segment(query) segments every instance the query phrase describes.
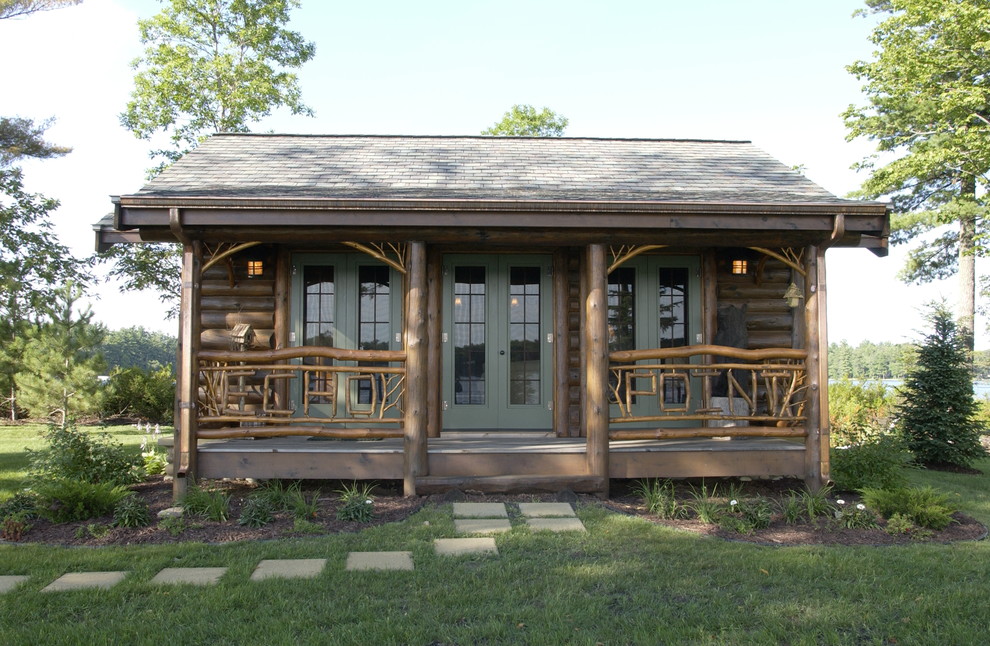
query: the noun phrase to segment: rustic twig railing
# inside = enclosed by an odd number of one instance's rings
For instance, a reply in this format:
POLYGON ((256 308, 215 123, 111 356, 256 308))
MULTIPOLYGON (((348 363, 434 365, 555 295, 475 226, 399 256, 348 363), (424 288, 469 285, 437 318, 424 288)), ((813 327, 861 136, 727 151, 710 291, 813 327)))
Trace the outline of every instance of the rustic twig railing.
POLYGON ((674 428, 611 430, 609 436, 613 440, 685 437, 724 436, 801 437, 805 434, 803 408, 807 386, 806 351, 786 348, 752 350, 710 345, 699 345, 675 348, 620 351, 610 353, 610 395, 619 412, 618 416, 610 418, 610 424, 657 422, 700 422, 697 428, 674 428), (636 398, 653 398, 657 405, 650 414, 636 414, 636 398), (693 357, 713 357, 707 363, 691 362, 693 357))
POLYGON ((268 437, 298 435, 343 438, 381 438, 402 436, 402 400, 405 387, 405 351, 348 350, 328 347, 298 347, 267 351, 200 351, 200 396, 198 404, 199 438, 268 437), (326 424, 341 425, 368 424, 390 424, 392 428, 353 428, 327 427, 326 424), (287 397, 291 382, 297 385, 298 398, 287 397), (226 425, 219 428, 208 428, 213 425, 226 425))

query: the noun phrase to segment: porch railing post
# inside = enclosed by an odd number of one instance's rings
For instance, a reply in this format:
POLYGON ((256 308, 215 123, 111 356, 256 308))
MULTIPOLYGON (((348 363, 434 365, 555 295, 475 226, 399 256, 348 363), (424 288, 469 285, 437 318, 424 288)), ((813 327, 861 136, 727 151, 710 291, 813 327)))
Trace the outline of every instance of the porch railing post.
POLYGON ((188 241, 184 242, 181 275, 181 307, 179 337, 180 355, 176 437, 173 488, 173 496, 177 500, 184 496, 188 483, 196 479, 197 455, 197 406, 199 386, 199 358, 201 327, 200 313, 202 249, 200 241, 188 241))
POLYGON ((407 290, 405 321, 406 376, 404 426, 404 496, 416 496, 416 478, 429 474, 427 443, 427 359, 426 310, 427 288, 425 242, 411 242, 408 247, 407 290))
POLYGON ((808 245, 805 255, 805 269, 806 273, 804 317, 805 327, 805 348, 807 352, 806 367, 808 386, 806 408, 805 481, 810 489, 817 490, 824 486, 822 463, 822 451, 821 440, 822 416, 829 412, 822 409, 821 384, 821 329, 819 280, 819 248, 814 245, 808 245))
POLYGON ((609 478, 609 415, 608 392, 608 343, 607 320, 607 266, 605 248, 600 244, 591 244, 586 249, 587 291, 585 297, 585 381, 584 416, 587 445, 587 466, 589 474, 603 480, 601 495, 608 496, 609 478))

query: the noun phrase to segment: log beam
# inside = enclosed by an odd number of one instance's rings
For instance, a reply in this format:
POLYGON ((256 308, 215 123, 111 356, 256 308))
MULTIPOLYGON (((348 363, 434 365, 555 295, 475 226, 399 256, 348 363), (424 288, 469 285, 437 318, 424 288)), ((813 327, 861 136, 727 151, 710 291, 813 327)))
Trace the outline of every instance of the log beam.
POLYGON ((405 344, 407 385, 405 395, 404 434, 404 496, 416 496, 416 478, 428 475, 427 428, 427 370, 428 346, 426 317, 427 295, 426 251, 424 242, 411 242, 409 248, 406 282, 405 344))
POLYGON ((584 331, 585 371, 585 393, 584 412, 585 432, 587 440, 587 457, 588 475, 602 479, 602 486, 598 494, 608 496, 609 420, 608 386, 607 277, 607 267, 605 247, 601 244, 590 244, 586 250, 587 291, 585 297, 585 326, 584 331))

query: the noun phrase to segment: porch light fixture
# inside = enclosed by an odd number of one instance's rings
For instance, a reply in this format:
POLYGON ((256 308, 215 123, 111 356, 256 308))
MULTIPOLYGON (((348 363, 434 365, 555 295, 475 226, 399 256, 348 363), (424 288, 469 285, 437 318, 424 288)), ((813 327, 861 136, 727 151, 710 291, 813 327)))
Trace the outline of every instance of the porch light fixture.
POLYGON ((250 278, 255 278, 263 275, 264 268, 262 260, 247 260, 247 276, 250 278))
POLYGON ((799 306, 803 296, 802 290, 793 282, 791 282, 784 294, 784 298, 790 308, 795 308, 799 306))
POLYGON ((748 261, 744 259, 736 259, 732 261, 732 265, 731 270, 733 275, 744 275, 748 273, 748 261))

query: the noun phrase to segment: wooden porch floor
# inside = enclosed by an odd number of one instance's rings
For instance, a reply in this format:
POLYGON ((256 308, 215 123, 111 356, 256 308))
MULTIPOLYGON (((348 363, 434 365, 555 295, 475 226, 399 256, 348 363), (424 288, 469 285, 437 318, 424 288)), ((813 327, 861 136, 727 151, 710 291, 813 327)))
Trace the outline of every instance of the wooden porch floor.
MULTIPOLYGON (((198 455, 200 475, 207 478, 226 477, 338 479, 401 479, 403 475, 403 439, 365 440, 319 440, 297 437, 200 441, 198 455)), ((613 478, 753 476, 801 476, 804 468, 804 444, 799 440, 753 437, 728 439, 699 438, 656 440, 612 441, 609 448, 609 475, 613 478)), ((585 438, 560 438, 547 433, 450 432, 427 441, 430 477, 579 476, 587 474, 585 438)))

